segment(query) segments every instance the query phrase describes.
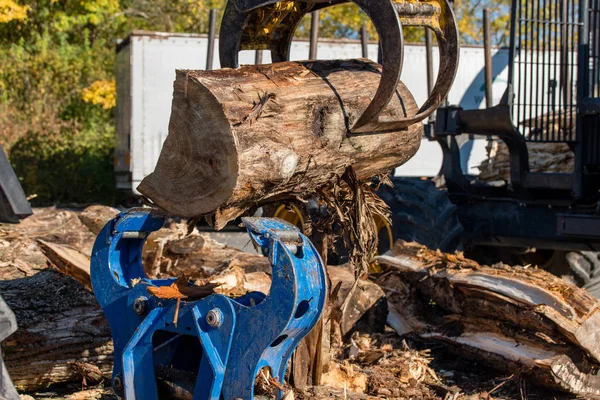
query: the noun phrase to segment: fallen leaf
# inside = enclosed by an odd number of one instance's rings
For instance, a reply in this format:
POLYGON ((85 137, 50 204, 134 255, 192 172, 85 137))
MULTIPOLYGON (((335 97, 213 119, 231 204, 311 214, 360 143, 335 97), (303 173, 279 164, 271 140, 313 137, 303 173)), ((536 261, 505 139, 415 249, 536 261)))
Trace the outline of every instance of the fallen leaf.
POLYGON ((161 286, 157 287, 153 286, 148 286, 147 289, 150 294, 158 298, 165 299, 184 299, 188 297, 185 294, 181 293, 176 281, 169 286, 161 286))
POLYGON ((208 283, 201 285, 190 285, 188 279, 184 274, 169 286, 148 286, 147 289, 150 294, 158 298, 165 299, 185 299, 196 300, 204 298, 214 293, 219 284, 217 283, 208 283))

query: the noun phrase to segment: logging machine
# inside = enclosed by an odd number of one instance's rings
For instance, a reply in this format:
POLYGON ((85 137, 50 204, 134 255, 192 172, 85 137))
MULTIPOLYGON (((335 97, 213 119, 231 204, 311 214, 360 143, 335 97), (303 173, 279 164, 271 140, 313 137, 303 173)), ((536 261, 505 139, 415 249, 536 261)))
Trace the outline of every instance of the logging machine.
POLYGON ((464 110, 455 106, 438 109, 433 138, 444 150, 441 172, 447 191, 440 191, 431 181, 394 178, 395 189, 382 188, 379 195, 393 208, 393 239, 415 240, 434 248, 451 251, 461 244, 468 255, 482 261, 532 264, 544 267, 559 275, 569 275, 596 296, 600 295, 600 0, 512 0, 511 7, 508 85, 500 104, 481 110, 464 110), (507 145, 510 156, 510 182, 501 186, 492 185, 465 174, 461 167, 460 145, 468 135, 496 136, 507 145), (574 154, 574 170, 570 173, 531 172, 528 147, 529 143, 565 143, 574 154))
MULTIPOLYGON (((327 290, 324 267, 318 252, 298 228, 281 220, 266 218, 246 218, 242 219, 256 247, 269 257, 273 269, 271 290, 268 295, 254 292, 235 299, 218 294, 194 300, 194 286, 174 279, 149 280, 142 267, 142 247, 150 233, 161 228, 164 222, 163 216, 149 209, 135 209, 110 221, 95 241, 91 263, 91 276, 94 292, 109 322, 114 343, 113 389, 128 400, 149 400, 161 398, 210 399, 252 399, 255 380, 261 368, 269 367, 276 382, 283 383, 288 360, 301 339, 311 330, 323 311, 327 290)), ((458 34, 451 8, 446 0, 353 0, 372 20, 378 32, 383 52, 383 70, 375 96, 351 128, 351 134, 367 134, 401 129, 422 121, 434 112, 449 92, 458 66, 458 34), (396 93, 403 62, 403 40, 402 27, 407 25, 425 26, 437 35, 441 57, 439 78, 429 98, 416 113, 393 121, 378 121, 379 115, 396 93)), ((253 49, 270 50, 273 61, 288 61, 293 33, 304 15, 321 8, 347 2, 343 0, 325 1, 298 1, 230 0, 225 9, 219 42, 222 67, 238 68, 238 51, 253 49)))

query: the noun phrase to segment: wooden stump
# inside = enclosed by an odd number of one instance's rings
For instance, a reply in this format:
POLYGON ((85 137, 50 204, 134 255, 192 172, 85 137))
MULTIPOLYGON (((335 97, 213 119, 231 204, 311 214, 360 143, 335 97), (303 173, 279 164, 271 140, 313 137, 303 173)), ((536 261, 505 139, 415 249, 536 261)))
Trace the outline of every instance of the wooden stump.
MULTIPOLYGON (((350 134, 349 128, 368 105, 378 87, 381 66, 365 60, 286 62, 263 66, 245 66, 237 70, 226 69, 215 71, 177 71, 175 83, 169 132, 154 172, 142 181, 137 189, 159 206, 173 214, 186 217, 215 214, 215 227, 219 229, 248 209, 257 205, 286 198, 311 196, 317 188, 328 185, 351 165, 361 181, 386 172, 410 159, 418 149, 423 131, 422 124, 416 124, 404 130, 373 134, 350 134)), ((414 99, 403 83, 399 83, 396 96, 382 113, 380 120, 387 121, 415 113, 417 109, 414 99)))

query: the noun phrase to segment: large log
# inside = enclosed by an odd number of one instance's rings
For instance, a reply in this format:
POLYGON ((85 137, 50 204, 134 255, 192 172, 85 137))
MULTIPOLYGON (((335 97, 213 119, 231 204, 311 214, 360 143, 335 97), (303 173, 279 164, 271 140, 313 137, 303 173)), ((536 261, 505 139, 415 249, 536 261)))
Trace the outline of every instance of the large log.
MULTIPOLYGON (((288 198, 312 196, 316 189, 332 182, 352 165, 359 179, 366 179, 389 170, 407 161, 418 149, 423 129, 420 123, 403 130, 374 134, 352 135, 348 129, 367 106, 376 91, 380 77, 380 66, 364 60, 342 61, 287 62, 264 66, 245 66, 237 70, 199 71, 179 70, 176 74, 169 131, 155 170, 140 183, 138 190, 159 206, 176 216, 193 217, 215 213, 215 225, 217 229, 257 204, 288 198)), ((403 83, 398 83, 397 94, 381 115, 380 120, 385 121, 414 114, 418 108, 413 97, 403 83)))
POLYGON ((387 290, 390 312, 388 322, 400 335, 412 333, 426 339, 440 341, 453 347, 461 356, 481 360, 491 367, 512 372, 522 371, 536 384, 566 391, 578 396, 600 398, 600 378, 597 373, 600 368, 600 303, 586 291, 537 268, 504 265, 482 266, 457 254, 446 254, 432 251, 420 245, 398 242, 390 252, 375 258, 382 264, 392 267, 392 271, 380 278, 380 284, 387 290))

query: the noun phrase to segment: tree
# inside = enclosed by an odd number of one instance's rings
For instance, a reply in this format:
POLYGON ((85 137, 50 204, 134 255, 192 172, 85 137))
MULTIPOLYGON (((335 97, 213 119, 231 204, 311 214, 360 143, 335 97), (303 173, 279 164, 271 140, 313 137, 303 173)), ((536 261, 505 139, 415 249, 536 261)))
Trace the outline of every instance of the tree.
MULTIPOLYGON (((509 0, 454 0, 454 6, 455 14, 457 19, 461 42, 467 44, 482 44, 483 16, 483 9, 488 8, 491 13, 493 39, 493 43, 499 45, 508 45, 509 0)), ((369 36, 372 40, 377 40, 377 33, 368 16, 352 3, 347 3, 324 9, 320 13, 320 28, 319 32, 321 37, 348 38, 358 38, 361 26, 366 25, 369 36)), ((417 27, 404 27, 405 41, 409 43, 418 43, 424 41, 425 29, 417 27)), ((308 15, 302 22, 296 34, 301 37, 308 37, 310 30, 310 19, 308 15)))
POLYGON ((510 18, 510 0, 454 0, 454 7, 459 30, 462 42, 466 44, 482 44, 483 38, 483 10, 487 8, 491 14, 491 28, 493 35, 492 40, 493 44, 500 45, 508 45, 509 37, 509 33, 508 29, 510 18))

